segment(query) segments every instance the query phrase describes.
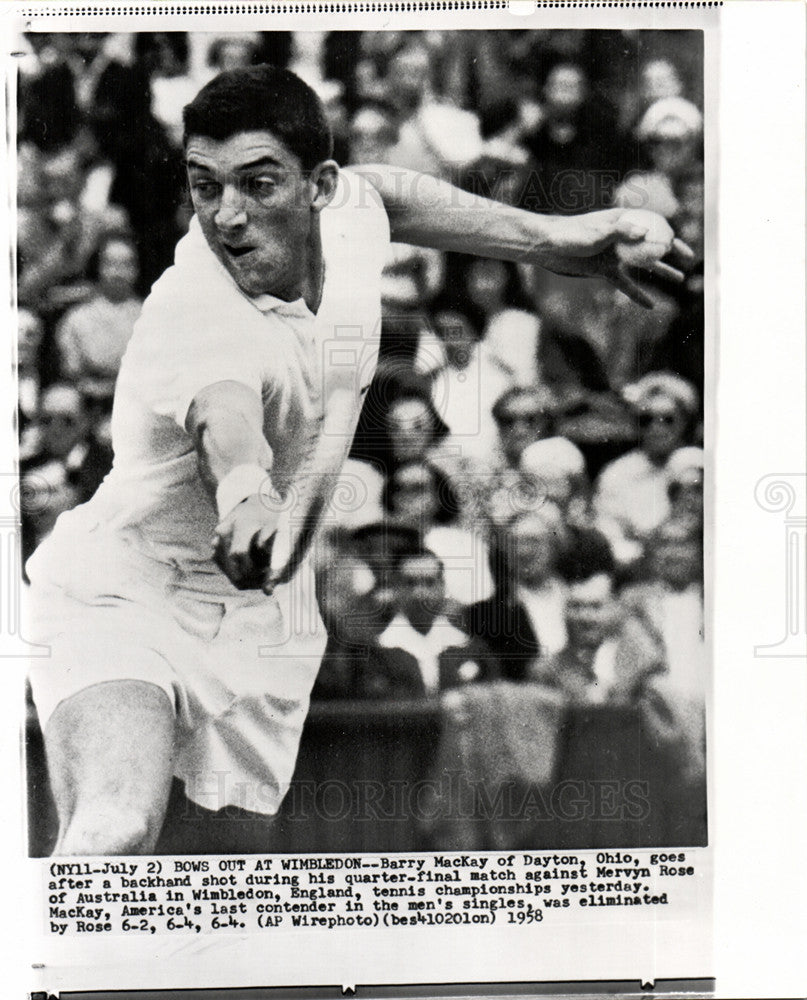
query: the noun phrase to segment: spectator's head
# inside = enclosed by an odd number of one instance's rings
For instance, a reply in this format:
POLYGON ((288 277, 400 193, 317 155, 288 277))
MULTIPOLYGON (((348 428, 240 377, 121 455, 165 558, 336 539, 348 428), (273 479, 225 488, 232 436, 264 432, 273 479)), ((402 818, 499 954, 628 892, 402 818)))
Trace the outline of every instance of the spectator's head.
POLYGON ((398 138, 397 114, 391 105, 376 101, 363 104, 352 117, 349 128, 349 142, 350 162, 357 164, 383 163, 388 162, 390 152, 398 138))
POLYGON ((507 304, 508 290, 511 281, 505 261, 487 258, 475 258, 469 265, 466 276, 466 289, 469 300, 474 307, 486 314, 490 314, 507 304))
POLYGON ((556 410, 556 402, 553 395, 547 390, 542 388, 513 387, 505 392, 494 404, 492 413, 497 425, 502 452, 508 464, 514 468, 518 466, 523 452, 526 447, 550 433, 556 410))
POLYGON ((456 519, 459 509, 456 494, 447 477, 436 467, 426 462, 419 461, 406 463, 393 468, 382 490, 382 504, 394 522, 415 528, 423 534, 437 524, 448 524, 456 519))
POLYGON ((42 450, 49 458, 64 459, 85 436, 87 432, 87 420, 85 408, 81 395, 74 387, 64 384, 53 384, 42 392, 36 421, 41 437, 42 450))
POLYGON ((647 150, 651 164, 656 171, 675 179, 688 172, 697 161, 703 128, 703 116, 695 105, 679 96, 653 102, 642 117, 637 128, 637 137, 647 150))
POLYGON ((382 631, 386 621, 386 608, 378 576, 364 558, 357 552, 351 552, 348 545, 342 545, 340 550, 336 550, 329 561, 320 569, 318 595, 324 621, 329 631, 342 641, 357 645, 367 645, 382 631))
POLYGON ((670 502, 672 519, 678 522, 700 527, 703 523, 703 509, 704 455, 702 449, 690 446, 678 449, 672 453, 665 466, 668 480, 668 495, 670 502))
POLYGON ((542 497, 555 504, 566 515, 574 501, 585 506, 588 498, 589 486, 584 457, 579 448, 566 438, 552 437, 535 442, 527 446, 521 454, 520 470, 534 480, 542 497))
POLYGON ((387 75, 388 99, 394 101, 399 108, 411 110, 419 106, 423 98, 430 90, 432 71, 431 59, 428 47, 421 38, 417 37, 403 45, 390 59, 387 75))
POLYGON ((98 287, 101 294, 111 302, 122 302, 135 296, 135 289, 139 276, 139 262, 136 248, 132 240, 124 235, 110 234, 103 239, 98 251, 98 287))
POLYGON ((27 308, 20 308, 18 312, 18 327, 17 360, 19 372, 36 372, 38 363, 39 351, 44 331, 42 320, 37 314, 27 308))
POLYGON ((667 98, 678 97, 683 93, 683 83, 675 65, 667 59, 660 58, 650 60, 644 63, 640 70, 639 77, 639 93, 642 106, 647 107, 654 102, 667 98))
POLYGON ((423 460, 437 439, 439 432, 439 418, 431 401, 427 396, 413 393, 399 396, 390 403, 385 418, 385 424, 390 446, 392 460, 394 464, 423 460))
POLYGON ((663 372, 648 374, 624 390, 625 399, 634 407, 638 426, 640 447, 655 465, 661 465, 666 462, 672 453, 684 444, 697 413, 698 401, 696 391, 690 383, 674 374, 663 372))
POLYGON ((259 46, 259 40, 256 33, 250 32, 244 32, 224 36, 216 40, 210 48, 208 56, 208 64, 220 71, 228 71, 251 66, 255 59, 259 46))
POLYGON ((193 205, 206 242, 244 293, 253 296, 267 293, 290 300, 300 297, 305 273, 306 249, 315 231, 319 212, 329 204, 335 194, 338 174, 332 155, 332 137, 322 104, 312 89, 291 72, 265 64, 221 73, 207 84, 184 110, 185 152, 193 205))
POLYGON ((444 347, 448 363, 451 367, 461 370, 467 367, 471 358, 471 348, 479 341, 479 335, 467 315, 456 310, 441 310, 435 313, 433 321, 435 330, 444 347))
POLYGON ((614 596, 614 579, 615 563, 609 544, 599 532, 591 529, 576 531, 572 542, 560 557, 558 569, 568 586, 565 616, 569 647, 577 650, 590 651, 599 647, 613 628, 616 617, 616 606, 614 596))
POLYGON ((539 587, 554 575, 557 563, 565 537, 565 528, 561 512, 554 504, 546 503, 535 511, 523 513, 510 522, 508 529, 513 559, 512 569, 516 583, 529 588, 539 587))
POLYGON ((703 556, 702 537, 699 530, 683 522, 670 518, 657 528, 647 540, 646 551, 646 561, 649 578, 663 583, 675 590, 681 590, 702 580, 703 568, 703 556))
POLYGON ((396 575, 396 585, 398 606, 412 626, 425 632, 430 628, 436 617, 445 611, 446 597, 445 577, 443 563, 434 553, 427 549, 417 554, 404 556, 398 564, 396 575))
POLYGON ((581 66, 575 63, 562 62, 555 65, 548 74, 544 86, 544 97, 547 116, 552 119, 567 120, 573 118, 586 99, 588 86, 585 72, 581 66))

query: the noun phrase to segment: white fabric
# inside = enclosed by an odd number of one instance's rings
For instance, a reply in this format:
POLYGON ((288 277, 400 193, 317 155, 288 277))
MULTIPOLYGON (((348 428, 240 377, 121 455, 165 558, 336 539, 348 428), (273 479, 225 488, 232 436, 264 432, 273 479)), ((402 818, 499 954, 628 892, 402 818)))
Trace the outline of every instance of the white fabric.
POLYGON ((549 579, 542 587, 533 589, 522 586, 518 588, 518 598, 526 609, 540 644, 542 656, 556 655, 566 646, 567 634, 565 619, 565 611, 567 596, 567 589, 558 579, 549 579))
POLYGON ((433 552, 443 563, 447 599, 466 606, 488 599, 495 590, 489 564, 489 552, 484 531, 479 528, 472 530, 451 526, 436 526, 427 531, 424 538, 425 547, 433 552))
POLYGON ((219 515, 200 478, 193 443, 183 424, 194 395, 208 384, 231 379, 252 387, 264 399, 264 432, 274 453, 273 484, 290 505, 309 488, 312 472, 337 473, 350 444, 365 390, 375 369, 380 331, 380 276, 390 232, 380 198, 362 178, 343 172, 333 204, 320 215, 325 272, 322 303, 316 317, 303 306, 264 296, 256 303, 243 295, 206 245, 196 220, 177 248, 176 263, 155 283, 123 360, 111 422, 116 459, 111 472, 91 501, 60 517, 53 534, 28 563, 37 642, 50 643, 52 655, 31 680, 43 727, 58 702, 99 679, 126 678, 142 662, 153 681, 172 693, 185 736, 179 745, 175 774, 185 779, 189 796, 212 809, 232 803, 269 814, 277 810, 293 770, 299 738, 325 640, 308 564, 269 598, 259 592, 237 591, 211 560, 210 541, 219 515), (207 791, 195 779, 221 771, 224 780, 207 791), (313 470, 306 464, 314 454, 321 467, 313 470))
POLYGON ((469 637, 452 625, 444 615, 437 616, 428 632, 424 634, 415 629, 403 614, 398 613, 380 636, 378 642, 383 648, 399 648, 411 654, 417 661, 426 691, 431 694, 438 692, 440 684, 439 665, 439 655, 451 647, 466 645, 469 637))
POLYGON ((693 585, 681 592, 667 590, 661 600, 662 628, 671 687, 692 696, 702 695, 706 666, 706 656, 703 630, 704 624, 702 597, 699 585, 693 585))
POLYGON ((223 519, 240 503, 245 499, 261 492, 263 486, 268 485, 269 474, 267 470, 256 464, 244 464, 234 467, 219 483, 216 490, 216 505, 219 517, 223 519))

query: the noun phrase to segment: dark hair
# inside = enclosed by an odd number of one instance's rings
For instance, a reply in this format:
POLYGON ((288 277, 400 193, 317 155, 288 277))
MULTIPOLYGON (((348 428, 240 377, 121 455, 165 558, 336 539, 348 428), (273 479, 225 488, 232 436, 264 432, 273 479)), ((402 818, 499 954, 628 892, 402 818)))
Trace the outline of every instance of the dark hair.
POLYGON ((396 480, 402 470, 412 467, 426 469, 430 475, 432 486, 440 503, 434 518, 434 523, 440 525, 448 525, 457 521, 460 513, 460 505, 457 493, 448 476, 438 467, 428 462, 413 461, 403 463, 391 471, 385 481, 382 489, 381 500, 382 506, 387 513, 394 513, 393 495, 396 485, 396 480))
POLYGON ((559 559, 557 568, 560 576, 569 584, 582 582, 602 573, 614 577, 616 570, 616 564, 610 544, 604 535, 596 529, 569 527, 571 537, 568 544, 559 559))
POLYGON ((538 404, 540 410, 550 424, 557 412, 557 402, 550 390, 542 386, 523 386, 515 385, 505 390, 492 406, 491 413, 496 423, 501 423, 502 418, 512 402, 523 399, 530 399, 538 404))
POLYGON ((479 126, 482 139, 489 139, 515 123, 519 121, 519 108, 515 99, 511 97, 505 97, 496 101, 483 105, 479 112, 479 126))
POLYGON ((303 169, 308 171, 332 155, 333 139, 321 102, 313 90, 296 75, 284 69, 264 64, 222 72, 212 79, 183 110, 184 141, 195 134, 221 142, 242 131, 269 131, 300 159, 303 169))

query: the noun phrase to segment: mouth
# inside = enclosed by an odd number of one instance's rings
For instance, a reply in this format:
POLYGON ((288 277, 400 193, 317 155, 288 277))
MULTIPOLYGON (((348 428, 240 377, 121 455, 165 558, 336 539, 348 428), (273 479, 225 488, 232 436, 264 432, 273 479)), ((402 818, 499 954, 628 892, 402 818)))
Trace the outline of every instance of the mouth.
POLYGON ((221 245, 227 256, 233 259, 239 259, 254 251, 256 247, 249 245, 235 246, 222 243, 221 245))

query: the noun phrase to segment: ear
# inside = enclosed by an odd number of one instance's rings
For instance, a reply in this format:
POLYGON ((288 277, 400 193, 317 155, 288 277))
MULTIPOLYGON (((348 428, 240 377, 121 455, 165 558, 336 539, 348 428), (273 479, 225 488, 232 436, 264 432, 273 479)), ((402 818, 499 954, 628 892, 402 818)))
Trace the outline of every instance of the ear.
POLYGON ((334 198, 338 181, 339 169, 337 162, 330 159, 321 162, 312 170, 309 176, 312 193, 311 209, 316 212, 322 211, 334 198))

